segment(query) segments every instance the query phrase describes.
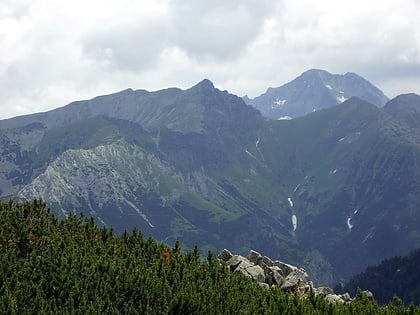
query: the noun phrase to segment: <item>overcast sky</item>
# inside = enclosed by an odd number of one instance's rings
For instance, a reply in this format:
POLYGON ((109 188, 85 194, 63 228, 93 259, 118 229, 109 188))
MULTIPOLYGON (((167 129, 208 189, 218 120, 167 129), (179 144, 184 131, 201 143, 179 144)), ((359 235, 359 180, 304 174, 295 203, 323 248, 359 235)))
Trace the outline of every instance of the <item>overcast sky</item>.
POLYGON ((255 97, 265 92, 267 88, 280 86, 311 68, 323 69, 333 73, 355 72, 379 87, 389 97, 408 92, 420 93, 420 0, 276 0, 212 0, 208 1, 186 0, 0 0, 0 119, 57 108, 75 100, 86 99, 128 88, 154 90, 176 86, 185 89, 208 77, 218 88, 242 96, 246 94, 255 97))

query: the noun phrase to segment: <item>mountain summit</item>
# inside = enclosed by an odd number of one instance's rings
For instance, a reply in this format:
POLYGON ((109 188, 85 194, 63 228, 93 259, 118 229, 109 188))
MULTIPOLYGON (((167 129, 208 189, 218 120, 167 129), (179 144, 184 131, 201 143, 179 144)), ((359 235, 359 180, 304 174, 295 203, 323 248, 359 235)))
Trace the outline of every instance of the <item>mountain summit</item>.
POLYGON ((244 97, 244 101, 258 109, 266 117, 274 119, 289 119, 305 115, 312 112, 337 105, 354 96, 380 107, 385 105, 388 99, 381 91, 368 81, 356 74, 349 72, 343 75, 332 74, 324 70, 313 69, 305 72, 292 81, 282 86, 275 88, 270 88, 263 94, 253 99, 244 97))

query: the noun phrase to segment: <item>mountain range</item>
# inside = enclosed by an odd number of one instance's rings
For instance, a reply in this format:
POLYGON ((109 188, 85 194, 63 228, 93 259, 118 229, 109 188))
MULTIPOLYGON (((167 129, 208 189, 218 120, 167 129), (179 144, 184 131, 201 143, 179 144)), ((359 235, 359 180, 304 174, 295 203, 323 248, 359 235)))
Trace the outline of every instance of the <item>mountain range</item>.
POLYGON ((290 82, 275 88, 268 88, 266 92, 252 100, 246 96, 243 98, 246 103, 255 107, 267 118, 285 120, 303 116, 312 112, 337 105, 352 97, 357 97, 379 107, 384 106, 389 100, 384 93, 367 80, 354 73, 347 73, 343 75, 332 74, 324 70, 312 69, 305 72, 290 82))
POLYGON ((169 243, 179 239, 188 250, 198 243, 203 250, 229 248, 241 254, 252 248, 265 253, 271 257, 305 267, 318 283, 331 285, 360 271, 367 266, 392 256, 403 254, 420 246, 419 215, 420 103, 420 96, 413 94, 399 96, 380 107, 359 98, 351 97, 338 105, 290 120, 272 120, 262 116, 258 110, 246 104, 242 98, 217 89, 208 79, 186 90, 173 88, 152 92, 130 89, 84 101, 75 102, 55 110, 0 121, 0 197, 22 199, 42 198, 63 217, 71 213, 83 212, 119 233, 126 229, 139 228, 143 233, 169 243))

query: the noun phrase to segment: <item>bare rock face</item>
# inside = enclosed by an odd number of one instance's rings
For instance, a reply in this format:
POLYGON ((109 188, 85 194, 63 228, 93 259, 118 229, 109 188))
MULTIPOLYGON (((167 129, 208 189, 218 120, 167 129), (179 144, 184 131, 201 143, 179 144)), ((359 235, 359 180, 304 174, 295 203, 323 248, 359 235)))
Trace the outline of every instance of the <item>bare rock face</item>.
MULTIPOLYGON (((322 287, 314 288, 312 282, 308 281, 308 275, 304 269, 277 260, 274 261, 268 257, 264 256, 252 249, 246 257, 232 254, 229 250, 225 249, 218 255, 219 260, 227 266, 231 272, 241 274, 257 282, 262 286, 268 288, 274 286, 278 286, 284 291, 294 294, 306 295, 312 292, 316 295, 324 297, 330 303, 335 304, 350 303, 354 300, 348 292, 341 295, 336 295, 331 287, 322 287)), ((362 291, 369 299, 373 299, 373 294, 369 291, 362 291)))

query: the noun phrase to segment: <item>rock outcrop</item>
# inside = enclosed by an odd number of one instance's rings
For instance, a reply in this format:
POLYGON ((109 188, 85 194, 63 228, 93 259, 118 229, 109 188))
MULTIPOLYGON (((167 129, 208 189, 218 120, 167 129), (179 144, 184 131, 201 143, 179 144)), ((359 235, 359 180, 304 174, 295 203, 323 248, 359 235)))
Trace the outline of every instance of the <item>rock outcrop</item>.
MULTIPOLYGON (((335 294, 332 288, 326 287, 314 287, 312 282, 308 280, 308 275, 304 269, 276 260, 274 261, 268 257, 261 254, 253 250, 250 251, 247 257, 232 254, 229 250, 225 249, 218 255, 219 260, 229 268, 230 272, 244 275, 259 283, 263 286, 268 288, 272 286, 278 286, 284 291, 304 296, 312 292, 316 295, 324 297, 329 302, 334 304, 341 303, 349 303, 354 300, 349 293, 339 294, 335 294)), ((369 299, 373 299, 373 294, 369 291, 363 291, 362 294, 365 294, 369 299)))

